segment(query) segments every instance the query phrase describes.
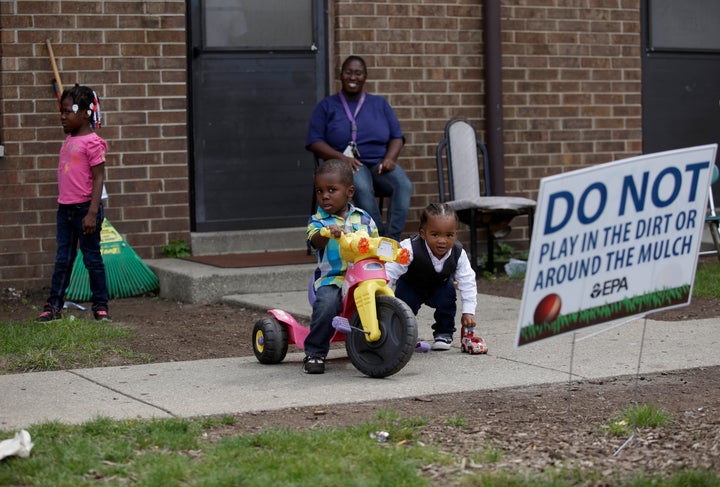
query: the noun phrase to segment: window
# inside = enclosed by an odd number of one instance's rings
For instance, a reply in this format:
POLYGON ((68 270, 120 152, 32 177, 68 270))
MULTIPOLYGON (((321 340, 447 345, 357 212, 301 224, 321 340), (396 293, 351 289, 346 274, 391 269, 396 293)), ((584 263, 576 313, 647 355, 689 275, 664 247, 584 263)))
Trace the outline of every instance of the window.
POLYGON ((203 4, 203 16, 206 48, 233 49, 264 49, 302 47, 306 49, 313 43, 312 28, 312 0, 206 0, 203 4))
POLYGON ((718 19, 720 19, 720 3, 716 0, 648 0, 649 20, 649 34, 648 51, 720 52, 720 28, 718 28, 718 19))

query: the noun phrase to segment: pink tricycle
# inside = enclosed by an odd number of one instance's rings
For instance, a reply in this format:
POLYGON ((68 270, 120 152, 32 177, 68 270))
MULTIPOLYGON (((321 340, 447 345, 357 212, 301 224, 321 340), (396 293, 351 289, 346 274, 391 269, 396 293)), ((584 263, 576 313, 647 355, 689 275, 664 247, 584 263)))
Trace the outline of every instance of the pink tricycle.
MULTIPOLYGON (((400 248, 394 240, 382 237, 371 237, 363 231, 347 233, 338 238, 342 258, 349 263, 342 290, 343 304, 341 314, 333 319, 332 325, 336 330, 331 341, 345 341, 346 350, 351 361, 358 370, 371 377, 381 378, 389 376, 399 371, 407 364, 415 350, 418 334, 416 319, 410 308, 402 301, 395 297, 386 277, 384 262, 407 262, 409 251, 400 248)), ((271 309, 268 316, 257 321, 254 327, 252 340, 255 357, 263 364, 279 364, 285 357, 290 343, 302 349, 309 329, 299 323, 287 312, 277 309, 271 309)), ((332 237, 327 229, 322 228, 321 236, 332 237)), ((311 305, 314 299, 311 281, 309 295, 311 305)))

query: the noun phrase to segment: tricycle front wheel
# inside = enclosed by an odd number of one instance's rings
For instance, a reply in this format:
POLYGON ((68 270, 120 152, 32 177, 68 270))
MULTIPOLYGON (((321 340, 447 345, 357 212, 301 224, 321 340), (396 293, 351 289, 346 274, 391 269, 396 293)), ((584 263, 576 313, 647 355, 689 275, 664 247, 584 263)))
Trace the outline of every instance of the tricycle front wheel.
POLYGON ((371 377, 380 378, 386 377, 396 373, 404 367, 413 355, 417 341, 417 326, 416 319, 410 308, 401 300, 393 296, 379 295, 376 298, 377 315, 381 334, 381 338, 374 342, 367 342, 364 333, 357 330, 363 328, 357 312, 352 316, 351 323, 352 332, 346 336, 346 350, 354 366, 363 373, 371 377))
POLYGON ((253 350, 258 361, 264 364, 275 364, 280 362, 285 358, 288 348, 288 336, 287 329, 273 317, 264 317, 257 321, 253 329, 252 338, 253 350))

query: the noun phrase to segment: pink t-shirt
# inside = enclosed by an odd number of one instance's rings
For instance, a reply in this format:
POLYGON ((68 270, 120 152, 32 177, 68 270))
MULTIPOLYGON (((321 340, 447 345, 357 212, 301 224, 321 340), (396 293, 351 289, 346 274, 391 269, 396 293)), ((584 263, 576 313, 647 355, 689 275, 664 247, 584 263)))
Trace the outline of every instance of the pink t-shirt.
POLYGON ((91 199, 92 191, 92 167, 104 163, 107 150, 107 143, 94 132, 87 135, 79 136, 68 135, 60 151, 58 171, 58 187, 59 191, 58 204, 75 204, 87 202, 91 199))

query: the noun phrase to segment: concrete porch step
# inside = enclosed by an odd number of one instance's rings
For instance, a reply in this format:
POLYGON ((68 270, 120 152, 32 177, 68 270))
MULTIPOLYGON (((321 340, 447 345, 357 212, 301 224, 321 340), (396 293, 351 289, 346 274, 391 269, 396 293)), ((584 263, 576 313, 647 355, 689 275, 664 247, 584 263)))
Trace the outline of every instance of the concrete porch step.
MULTIPOLYGON (((284 292, 307 291, 309 280, 316 266, 311 264, 276 265, 272 266, 235 268, 220 267, 179 259, 168 259, 145 260, 145 262, 157 276, 160 283, 160 297, 190 303, 220 302, 225 296, 232 295, 284 292)), ((191 233, 191 247, 193 256, 200 256, 297 250, 306 248, 306 227, 223 232, 191 233)))
POLYGON ((228 295, 303 291, 307 290, 310 277, 316 268, 314 264, 281 265, 262 267, 230 268, 221 268, 180 259, 156 259, 144 261, 157 276, 160 284, 160 297, 188 303, 203 303, 218 302, 228 295))
POLYGON ((217 255, 224 254, 306 249, 306 227, 287 228, 218 232, 191 233, 191 247, 193 256, 217 255))

